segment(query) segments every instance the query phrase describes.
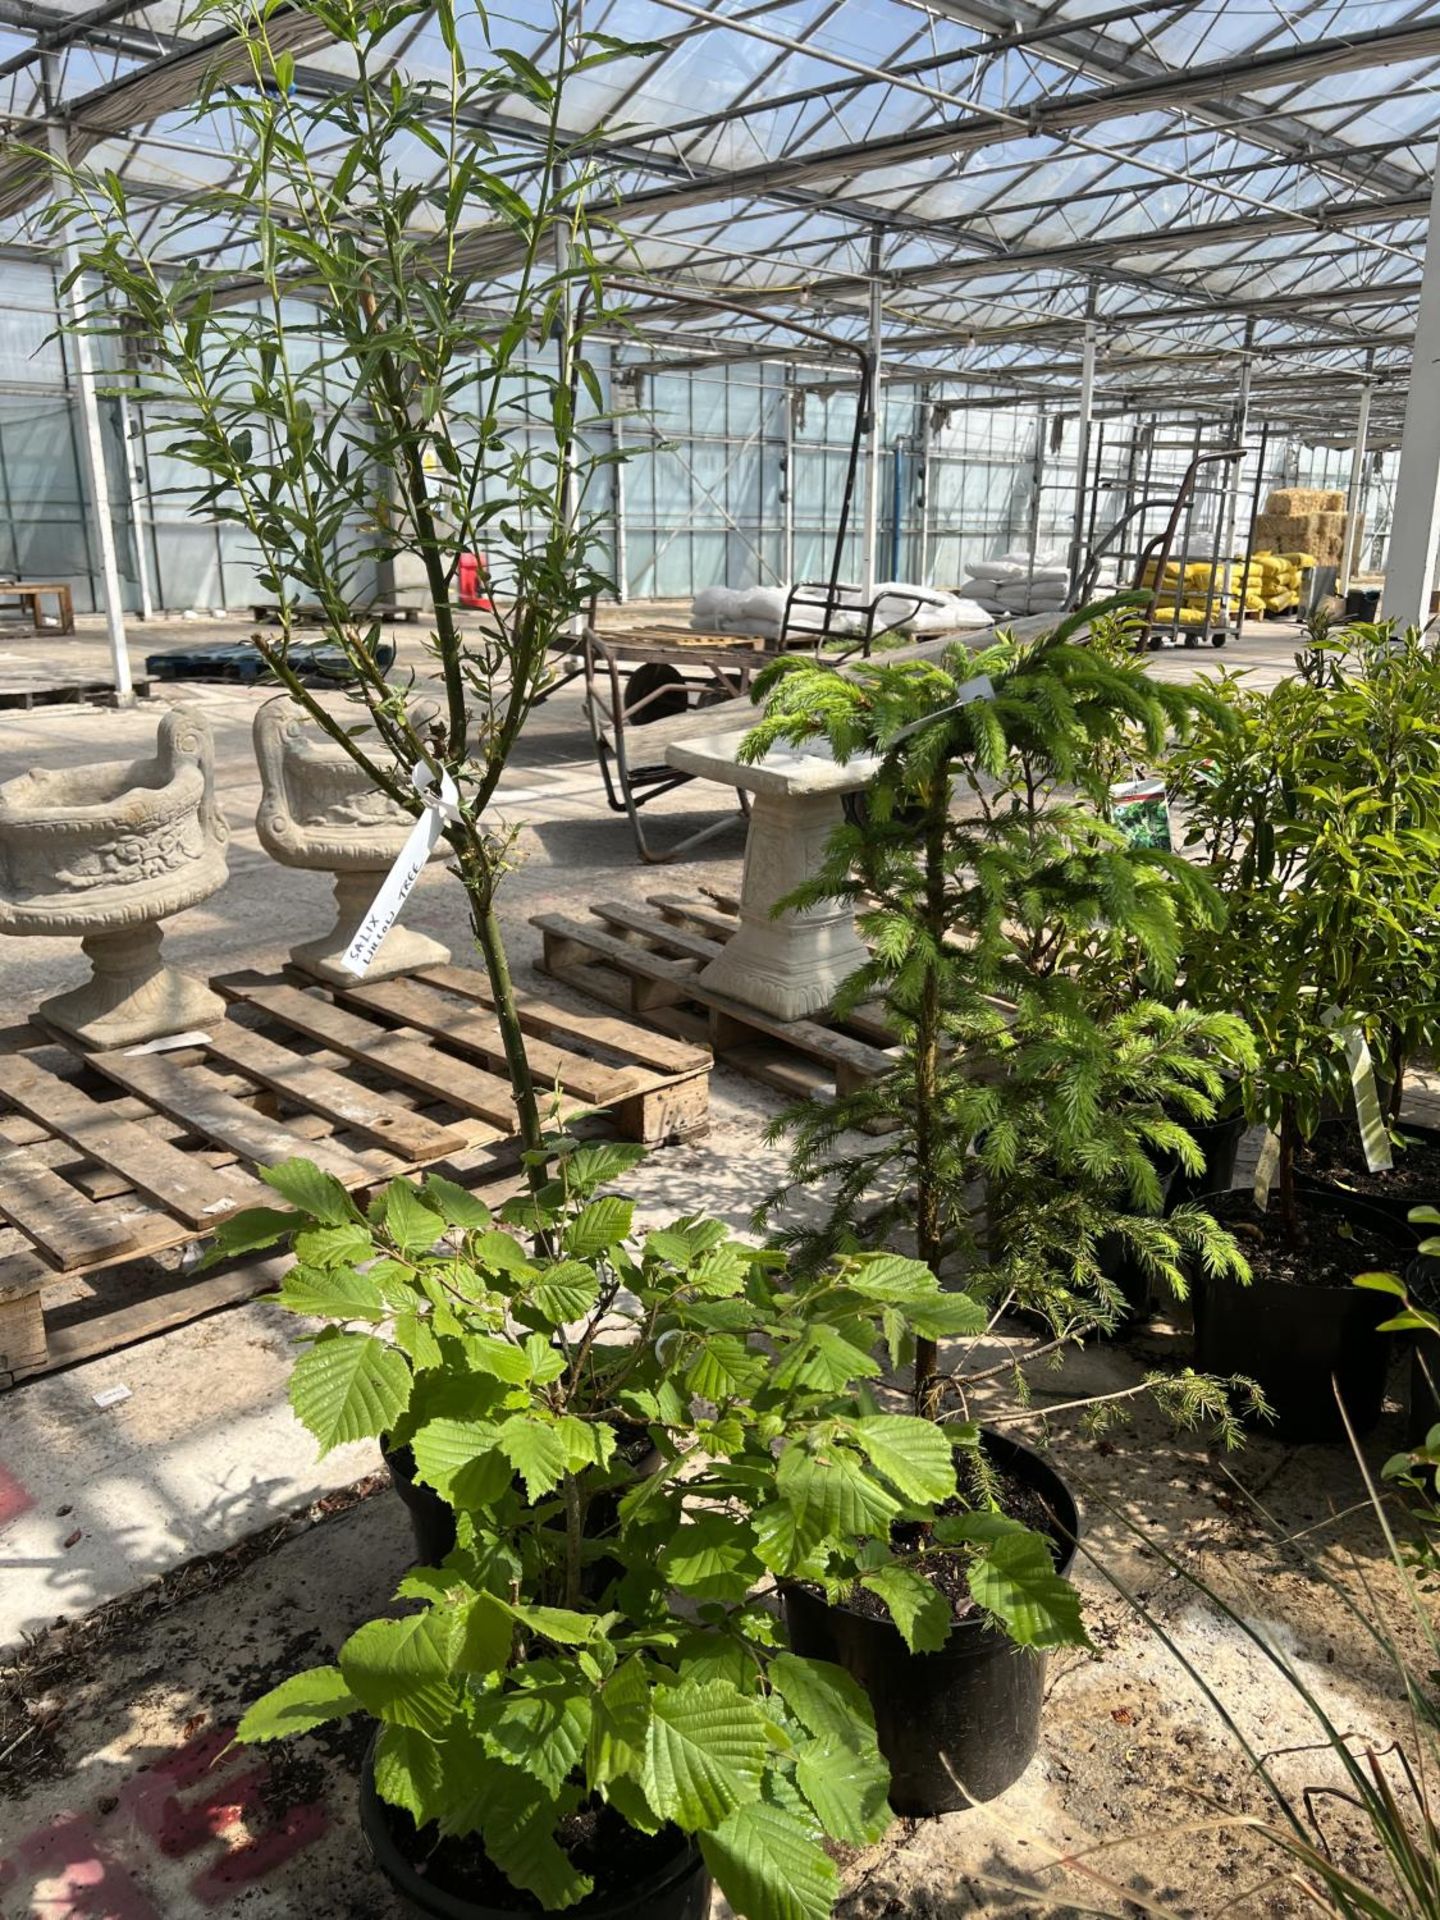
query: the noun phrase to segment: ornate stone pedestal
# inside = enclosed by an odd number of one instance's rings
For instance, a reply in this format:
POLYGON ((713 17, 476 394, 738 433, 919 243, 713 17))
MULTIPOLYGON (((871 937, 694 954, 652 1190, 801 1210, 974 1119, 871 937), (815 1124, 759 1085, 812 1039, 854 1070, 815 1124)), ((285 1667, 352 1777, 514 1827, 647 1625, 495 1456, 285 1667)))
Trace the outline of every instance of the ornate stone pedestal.
POLYGON ((752 796, 739 915, 742 926, 699 977, 706 987, 783 1020, 803 1019, 827 1008, 840 985, 869 957, 847 906, 837 902, 774 914, 775 904, 816 872, 825 843, 842 818, 840 795, 866 786, 879 763, 865 759, 841 768, 818 747, 811 751, 775 747, 759 765, 745 765, 736 758, 743 731, 675 743, 667 749, 666 762, 680 770, 748 789, 752 796))
POLYGON ((163 715, 154 759, 23 774, 0 787, 0 931, 16 935, 78 936, 94 971, 87 983, 45 1001, 39 1012, 46 1020, 96 1049, 130 1046, 221 1019, 226 1004, 202 982, 163 964, 160 921, 214 894, 225 880, 228 830, 213 800, 213 741, 203 715, 181 709, 163 715))
MULTIPOLYGON (((330 984, 353 985, 356 977, 340 964, 385 875, 406 842, 414 818, 373 787, 341 747, 325 739, 285 695, 261 706, 254 722, 254 740, 263 793, 255 824, 263 847, 281 864, 332 873, 337 917, 327 933, 291 949, 292 963, 330 984)), ((451 954, 443 944, 398 923, 390 930, 364 977, 373 982, 426 966, 448 963, 451 954)))

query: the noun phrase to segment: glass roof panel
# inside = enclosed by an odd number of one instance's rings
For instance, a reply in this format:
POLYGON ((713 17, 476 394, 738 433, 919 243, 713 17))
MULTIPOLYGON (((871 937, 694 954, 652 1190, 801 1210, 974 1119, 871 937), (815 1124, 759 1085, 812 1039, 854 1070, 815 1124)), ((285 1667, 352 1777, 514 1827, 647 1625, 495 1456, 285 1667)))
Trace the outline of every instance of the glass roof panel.
MULTIPOLYGON (((581 134, 608 122, 616 219, 657 281, 656 315, 693 288, 721 287, 757 303, 764 317, 735 323, 737 338, 784 347, 786 313, 820 315, 853 338, 863 334, 872 233, 880 232, 886 303, 901 354, 943 368, 982 350, 987 374, 1053 361, 1056 387, 1070 381, 1086 299, 1111 320, 1104 352, 1177 367, 1213 351, 1232 356, 1245 336, 1293 350, 1265 364, 1301 391, 1308 367, 1351 367, 1368 342, 1409 327, 1427 221, 1430 130, 1440 123, 1440 47, 1419 41, 1438 9, 1395 0, 1137 0, 1131 18, 1113 19, 1115 0, 1050 0, 1022 11, 978 6, 957 21, 910 0, 587 0, 586 27, 660 45, 579 75, 564 101, 564 127, 581 134), (1187 64, 1224 65, 1224 80, 1203 92, 1174 83, 1187 64), (1369 221, 1346 211, 1371 199, 1383 210, 1369 221)), ((60 105, 88 98, 73 140, 155 202, 154 238, 177 253, 221 252, 233 268, 253 244, 245 221, 173 226, 185 190, 223 182, 243 135, 228 115, 197 124, 183 104, 198 71, 172 56, 217 29, 188 24, 183 0, 93 10, 93 0, 29 0, 0 27, 0 113, 33 139, 41 91, 35 32, 46 28, 58 50, 60 105)), ((495 39, 545 66, 553 61, 555 17, 549 0, 508 0, 490 15, 495 39)), ((422 12, 402 22, 383 51, 410 80, 443 82, 449 65, 434 18, 422 12)), ((503 160, 524 180, 538 125, 533 105, 501 93, 489 112, 503 160)), ((25 239, 24 201, 44 189, 0 148, 0 239, 25 239)), ((302 96, 350 73, 345 52, 313 36, 295 55, 302 96)), ((420 142, 396 158, 405 178, 428 180, 434 158, 420 142)), ((680 331, 710 338, 733 330, 691 310, 680 331)), ((459 0, 467 49, 484 59, 480 29, 459 0)), ((320 139, 314 164, 334 165, 334 144, 320 139)))

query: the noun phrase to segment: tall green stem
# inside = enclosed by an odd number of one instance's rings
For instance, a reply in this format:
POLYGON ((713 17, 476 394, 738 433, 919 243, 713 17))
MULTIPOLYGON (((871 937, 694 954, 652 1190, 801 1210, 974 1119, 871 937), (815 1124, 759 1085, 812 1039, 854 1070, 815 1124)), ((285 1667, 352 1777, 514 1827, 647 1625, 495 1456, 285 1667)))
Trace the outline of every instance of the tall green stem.
MULTIPOLYGON (((916 1244, 918 1256, 938 1277, 943 1250, 942 1199, 938 1172, 941 1016, 940 954, 945 934, 945 859, 949 804, 949 774, 942 771, 930 800, 925 826, 925 917, 932 955, 926 968, 916 1026, 915 1063, 916 1244)), ((934 1420, 940 1411, 936 1342, 917 1337, 914 1393, 916 1413, 934 1420)))
POLYGON ((1293 1241, 1298 1241, 1301 1233, 1295 1175, 1295 1163, 1298 1139, 1298 1124, 1294 1101, 1287 1098, 1282 1105, 1279 1139, 1278 1181, 1281 1213, 1287 1233, 1293 1241))
POLYGON ((572 1609, 579 1607, 582 1596, 581 1583, 584 1516, 579 1482, 575 1475, 567 1473, 563 1481, 566 1533, 565 1579, 563 1605, 572 1609))
MULTIPOLYGON (((543 1147, 544 1130, 520 1021, 516 996, 499 920, 491 897, 475 885, 468 869, 464 875, 470 898, 472 927, 485 964, 517 1113, 521 1139, 527 1152, 537 1154, 543 1147)), ((545 1183, 545 1167, 533 1158, 526 1166, 531 1188, 537 1190, 545 1183)))

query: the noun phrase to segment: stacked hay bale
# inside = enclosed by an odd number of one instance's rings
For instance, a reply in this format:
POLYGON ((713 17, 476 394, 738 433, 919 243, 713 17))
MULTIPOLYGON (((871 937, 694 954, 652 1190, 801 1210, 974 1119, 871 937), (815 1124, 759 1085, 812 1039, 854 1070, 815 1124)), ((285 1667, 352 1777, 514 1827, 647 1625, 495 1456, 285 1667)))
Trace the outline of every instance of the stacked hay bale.
MULTIPOLYGON (((1158 623, 1174 623, 1190 629, 1206 626, 1219 627, 1236 624, 1241 608, 1241 590, 1244 573, 1243 561, 1202 560, 1188 562, 1182 569, 1178 561, 1170 560, 1161 573, 1153 560, 1144 568, 1143 585, 1159 585, 1160 593, 1152 618, 1158 623)), ((1257 614, 1263 611, 1260 583, 1253 568, 1244 596, 1244 613, 1257 614)))
POLYGON ((1264 512, 1255 518, 1253 537, 1255 549, 1278 555, 1304 553, 1313 556, 1312 565, 1337 566, 1342 562, 1346 528, 1345 495, 1339 490, 1284 488, 1271 491, 1264 512))

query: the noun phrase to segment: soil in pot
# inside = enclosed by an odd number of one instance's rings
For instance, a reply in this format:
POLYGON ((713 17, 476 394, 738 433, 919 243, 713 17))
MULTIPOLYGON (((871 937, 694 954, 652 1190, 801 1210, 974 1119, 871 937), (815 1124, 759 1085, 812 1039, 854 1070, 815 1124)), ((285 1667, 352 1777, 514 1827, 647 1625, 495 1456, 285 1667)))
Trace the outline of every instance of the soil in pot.
MULTIPOLYGON (((648 1836, 627 1825, 614 1810, 592 1801, 559 1825, 556 1836, 576 1867, 595 1881, 593 1892, 566 1912, 577 1920, 704 1920, 710 1901, 710 1880, 695 1844, 673 1827, 648 1836)), ((443 1920, 514 1920, 514 1916, 540 1916, 546 1912, 534 1896, 516 1889, 488 1857, 478 1836, 441 1837, 433 1826, 419 1830, 409 1814, 382 1801, 374 1787, 374 1741, 365 1759, 361 1788, 361 1826, 378 1867, 413 1908, 443 1920)))
MULTIPOLYGON (((936 1555, 929 1573, 951 1604, 954 1621, 946 1647, 935 1653, 911 1654, 879 1599, 861 1588, 844 1605, 830 1605, 819 1590, 799 1585, 785 1590, 785 1611, 792 1645, 797 1653, 841 1665, 865 1688, 874 1709, 879 1745, 892 1771, 891 1806, 902 1815, 924 1815, 955 1811, 998 1795, 1023 1773, 1037 1749, 1047 1657, 1016 1646, 973 1605, 960 1555, 936 1555)), ((999 1478, 1000 1502, 1011 1516, 1049 1535, 1059 1571, 1070 1566, 1080 1521, 1073 1498, 1055 1470, 1032 1450, 997 1434, 986 1434, 984 1445, 999 1478)))
POLYGON ((1352 1120, 1324 1123, 1297 1156, 1297 1171, 1305 1180, 1354 1194, 1375 1208, 1405 1222, 1412 1207, 1440 1204, 1440 1130, 1401 1122, 1398 1131, 1402 1139, 1393 1148, 1394 1168, 1373 1174, 1367 1167, 1359 1132, 1352 1120))
POLYGON ((1392 1311, 1390 1297, 1354 1287, 1354 1276, 1368 1270, 1402 1271, 1414 1254, 1415 1236, 1402 1225, 1346 1195, 1311 1188, 1300 1195, 1301 1234, 1298 1240, 1285 1225, 1276 1194, 1263 1212, 1244 1189, 1204 1198, 1209 1212, 1234 1233, 1253 1271, 1250 1285, 1206 1276, 1194 1262, 1195 1363, 1202 1371, 1224 1375, 1243 1374, 1257 1381, 1275 1411, 1276 1421, 1260 1423, 1260 1429, 1286 1441, 1344 1441, 1347 1429, 1335 1396, 1337 1387, 1353 1430, 1364 1432, 1380 1417, 1390 1352, 1389 1338, 1377 1330, 1392 1311))

